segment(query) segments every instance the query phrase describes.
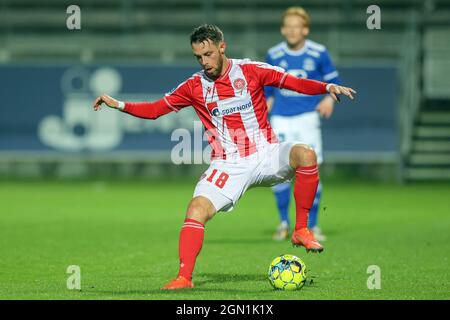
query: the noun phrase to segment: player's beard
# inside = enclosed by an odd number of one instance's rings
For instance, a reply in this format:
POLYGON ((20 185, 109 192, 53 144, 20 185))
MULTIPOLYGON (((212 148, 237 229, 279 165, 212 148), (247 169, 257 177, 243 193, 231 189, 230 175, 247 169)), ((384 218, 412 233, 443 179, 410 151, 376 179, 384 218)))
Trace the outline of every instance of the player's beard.
POLYGON ((216 72, 217 73, 217 77, 219 77, 221 75, 223 66, 223 58, 221 55, 218 60, 218 64, 216 72))
POLYGON ((222 72, 223 64, 223 58, 221 55, 218 59, 217 63, 217 67, 213 69, 211 74, 209 73, 205 70, 205 72, 209 78, 215 79, 219 78, 222 72))

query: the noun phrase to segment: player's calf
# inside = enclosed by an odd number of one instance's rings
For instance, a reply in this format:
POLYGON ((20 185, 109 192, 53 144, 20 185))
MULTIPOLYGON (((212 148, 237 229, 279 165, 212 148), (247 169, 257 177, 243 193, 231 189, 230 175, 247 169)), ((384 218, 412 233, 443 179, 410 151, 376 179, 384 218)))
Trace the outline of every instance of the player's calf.
POLYGON ((299 144, 294 146, 293 147, 290 154, 290 164, 295 170, 294 198, 296 203, 296 220, 295 229, 291 240, 294 245, 299 245, 304 246, 309 252, 309 250, 321 252, 323 248, 314 237, 313 233, 307 228, 309 213, 314 201, 319 181, 319 177, 316 154, 313 149, 308 146, 299 144))
POLYGON ((192 277, 197 257, 201 250, 204 238, 205 223, 214 216, 216 210, 210 201, 204 197, 199 196, 192 199, 188 206, 186 213, 186 218, 181 228, 179 242, 179 258, 180 262, 179 267, 179 272, 177 278, 168 283, 163 289, 172 290, 188 288, 193 288, 192 277))

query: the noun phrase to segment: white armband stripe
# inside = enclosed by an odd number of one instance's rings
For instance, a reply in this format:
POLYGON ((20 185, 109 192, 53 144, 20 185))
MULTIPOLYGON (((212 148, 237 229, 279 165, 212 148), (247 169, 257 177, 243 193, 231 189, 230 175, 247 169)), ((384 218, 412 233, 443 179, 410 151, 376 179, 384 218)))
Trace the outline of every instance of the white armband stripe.
POLYGON ((323 78, 325 81, 329 81, 331 79, 338 77, 339 73, 338 75, 338 71, 334 71, 332 72, 327 74, 323 76, 323 78))

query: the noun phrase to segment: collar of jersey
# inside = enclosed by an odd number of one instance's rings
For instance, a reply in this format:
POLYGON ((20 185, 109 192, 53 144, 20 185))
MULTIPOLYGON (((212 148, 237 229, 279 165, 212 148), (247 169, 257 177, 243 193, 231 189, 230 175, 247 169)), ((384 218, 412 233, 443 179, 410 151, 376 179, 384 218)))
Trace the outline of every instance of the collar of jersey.
POLYGON ((307 49, 307 41, 309 40, 306 40, 303 47, 300 49, 295 51, 290 49, 289 48, 286 42, 283 42, 283 49, 290 55, 295 56, 299 56, 305 53, 307 49))

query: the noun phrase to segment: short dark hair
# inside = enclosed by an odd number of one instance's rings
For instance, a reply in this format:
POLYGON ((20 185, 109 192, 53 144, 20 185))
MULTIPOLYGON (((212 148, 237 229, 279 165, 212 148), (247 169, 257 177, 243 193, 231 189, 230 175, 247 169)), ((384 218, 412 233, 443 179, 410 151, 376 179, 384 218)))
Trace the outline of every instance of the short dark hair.
POLYGON ((223 33, 217 26, 208 24, 204 24, 194 29, 190 36, 190 41, 191 45, 194 43, 201 43, 205 41, 211 40, 215 45, 217 45, 221 42, 225 40, 224 39, 223 33))

